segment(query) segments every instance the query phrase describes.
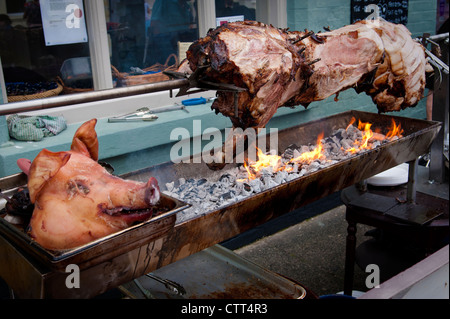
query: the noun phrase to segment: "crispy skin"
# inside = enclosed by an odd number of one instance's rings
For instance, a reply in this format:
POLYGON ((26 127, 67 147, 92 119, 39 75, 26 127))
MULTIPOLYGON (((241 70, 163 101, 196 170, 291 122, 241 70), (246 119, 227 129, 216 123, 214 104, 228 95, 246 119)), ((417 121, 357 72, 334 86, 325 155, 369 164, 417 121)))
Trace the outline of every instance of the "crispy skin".
POLYGON ((303 87, 305 80, 312 74, 312 69, 305 62, 304 58, 297 52, 299 47, 289 41, 288 32, 257 22, 246 21, 246 22, 227 24, 209 32, 207 36, 193 44, 187 52, 187 57, 192 70, 208 65, 204 73, 211 81, 222 83, 230 83, 247 89, 247 91, 239 94, 236 102, 234 93, 220 91, 212 107, 215 111, 229 117, 235 127, 264 127, 276 111, 278 107, 284 104, 303 87), (238 112, 236 117, 235 106, 238 105, 238 112))
MULTIPOLYGON (((279 107, 302 105, 306 107, 312 102, 322 100, 349 88, 353 88, 358 92, 365 92, 370 95, 380 112, 396 111, 416 105, 423 96, 427 65, 424 49, 411 38, 411 34, 406 27, 381 20, 369 22, 363 21, 328 32, 310 36, 305 36, 308 32, 289 31, 252 21, 230 23, 209 31, 207 36, 193 43, 187 52, 188 61, 179 68, 185 72, 189 68, 194 71, 200 68, 203 80, 231 84, 247 90, 239 93, 217 91, 217 98, 212 105, 212 109, 230 118, 234 127, 245 128, 264 128, 279 107)), ((219 153, 215 155, 215 163, 208 164, 209 168, 218 169, 224 167, 225 145, 236 145, 235 141, 227 140, 219 153)))
POLYGON ((70 151, 54 153, 45 149, 40 152, 31 164, 28 177, 28 185, 31 202, 35 205, 30 224, 30 236, 43 247, 52 250, 60 250, 74 248, 128 227, 137 222, 145 220, 152 216, 154 206, 159 201, 160 193, 157 181, 152 176, 147 183, 121 179, 108 173, 92 156, 98 155, 98 145, 97 136, 94 129, 97 120, 91 120, 82 125, 75 134, 70 151))
POLYGON ((307 106, 312 102, 322 100, 349 88, 354 88, 359 92, 365 92, 372 97, 380 112, 397 111, 407 107, 415 106, 422 97, 425 85, 425 71, 427 64, 423 48, 411 38, 411 34, 406 27, 381 20, 372 22, 363 21, 331 31, 314 35, 296 43, 293 42, 307 33, 279 29, 258 22, 250 21, 230 23, 209 31, 206 37, 193 43, 187 53, 190 68, 194 71, 199 67, 204 68, 203 75, 207 80, 222 83, 230 83, 248 90, 238 94, 218 91, 218 99, 212 104, 212 109, 230 118, 234 127, 264 127, 279 107, 301 105, 307 106))
POLYGON ((377 106, 380 112, 398 111, 405 108, 415 106, 423 96, 426 82, 426 73, 429 66, 427 62, 423 47, 412 39, 409 30, 403 25, 380 21, 371 22, 369 21, 361 21, 361 23, 377 31, 383 43, 384 49, 384 58, 374 75, 372 85, 362 86, 360 90, 364 91, 372 97, 373 101, 377 106))

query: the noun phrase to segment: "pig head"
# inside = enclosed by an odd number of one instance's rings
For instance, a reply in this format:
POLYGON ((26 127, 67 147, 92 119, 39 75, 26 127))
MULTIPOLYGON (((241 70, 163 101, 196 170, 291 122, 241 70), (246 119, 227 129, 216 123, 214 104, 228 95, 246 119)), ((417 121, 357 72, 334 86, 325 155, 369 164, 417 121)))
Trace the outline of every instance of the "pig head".
POLYGON ((61 250, 73 248, 126 228, 138 222, 144 221, 152 216, 154 207, 159 202, 160 192, 156 179, 151 177, 147 183, 125 180, 110 174, 98 163, 98 141, 95 127, 97 120, 93 119, 83 124, 75 133, 70 151, 62 152, 53 152, 43 149, 32 162, 28 172, 28 186, 31 201, 35 206, 30 223, 29 234, 37 242, 45 248, 53 250, 61 250))

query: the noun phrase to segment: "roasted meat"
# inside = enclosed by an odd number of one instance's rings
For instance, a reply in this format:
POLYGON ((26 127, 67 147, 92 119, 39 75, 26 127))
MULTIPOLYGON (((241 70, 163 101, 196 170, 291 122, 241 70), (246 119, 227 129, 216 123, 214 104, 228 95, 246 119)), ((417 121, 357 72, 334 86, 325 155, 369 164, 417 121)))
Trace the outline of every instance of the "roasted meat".
POLYGON ((280 106, 308 105, 312 102, 321 100, 352 87, 360 92, 364 91, 371 95, 380 112, 393 111, 416 105, 422 96, 424 90, 426 61, 423 47, 412 39, 410 33, 406 27, 381 20, 373 21, 362 21, 329 32, 314 34, 307 32, 290 32, 257 22, 250 21, 229 23, 210 31, 205 38, 200 39, 191 46, 187 53, 190 68, 194 71, 198 68, 204 68, 203 75, 212 81, 233 84, 248 90, 238 94, 237 100, 238 112, 235 112, 235 98, 233 92, 221 92, 211 108, 229 117, 236 127, 263 127, 280 106))
POLYGON ((218 91, 218 97, 212 105, 212 109, 230 118, 234 127, 247 128, 262 128, 268 123, 279 107, 302 105, 306 107, 312 102, 322 100, 349 88, 369 94, 381 112, 396 111, 415 105, 422 98, 425 86, 425 71, 427 64, 423 47, 412 39, 410 33, 406 27, 381 20, 374 21, 362 21, 329 32, 321 33, 290 31, 252 21, 228 23, 210 31, 205 37, 193 43, 187 52, 188 65, 192 71, 201 70, 201 75, 204 80, 230 84, 247 89, 243 92, 218 91))
POLYGON ((160 192, 156 179, 151 177, 147 183, 124 180, 110 174, 97 162, 98 156, 98 142, 96 133, 94 129, 96 123, 95 119, 83 124, 75 134, 70 151, 52 152, 45 149, 38 154, 29 167, 23 171, 28 172, 28 187, 31 201, 34 205, 34 209, 30 223, 30 236, 44 248, 55 250, 70 249, 90 242, 94 240, 126 228, 137 222, 144 221, 152 216, 154 207, 159 202, 160 192))
POLYGON ((313 72, 304 57, 298 53, 299 47, 290 41, 285 31, 261 23, 247 21, 224 25, 209 32, 207 36, 192 44, 187 52, 187 56, 190 66, 193 71, 200 67, 206 67, 202 74, 214 82, 235 84, 234 85, 248 89, 236 95, 232 92, 219 91, 218 96, 212 107, 215 111, 229 117, 235 127, 264 127, 276 111, 278 107, 283 105, 300 91, 313 72))

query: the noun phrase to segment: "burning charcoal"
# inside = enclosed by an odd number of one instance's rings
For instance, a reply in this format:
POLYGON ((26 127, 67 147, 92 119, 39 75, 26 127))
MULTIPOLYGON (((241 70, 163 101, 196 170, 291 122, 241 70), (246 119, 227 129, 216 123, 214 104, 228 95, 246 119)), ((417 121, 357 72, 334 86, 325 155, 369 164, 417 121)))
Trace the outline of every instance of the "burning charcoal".
POLYGON ((299 168, 299 164, 298 163, 294 163, 294 165, 292 165, 292 169, 291 172, 294 173, 298 173, 299 168))
POLYGON ((260 179, 255 179, 250 181, 249 182, 249 183, 255 193, 259 193, 261 191, 262 181, 261 183, 260 179))
POLYGON ((325 148, 327 148, 331 147, 332 144, 334 144, 334 142, 332 138, 330 137, 328 137, 324 139, 323 138, 322 143, 325 148))
POLYGON ((399 137, 397 136, 392 136, 394 137, 390 137, 389 140, 390 141, 394 141, 399 139, 399 137))
POLYGON ((350 127, 349 125, 345 131, 347 132, 347 136, 351 135, 352 134, 356 134, 357 131, 359 131, 358 128, 353 125, 350 125, 350 127))
POLYGON ((261 176, 269 176, 273 175, 274 171, 274 167, 270 166, 266 167, 261 168, 260 172, 261 176))
POLYGON ((338 141, 344 138, 343 134, 345 134, 345 138, 347 136, 346 131, 346 130, 342 128, 340 129, 339 129, 332 134, 333 136, 333 141, 334 139, 336 143, 335 137, 337 140, 338 141))
POLYGON ((299 147, 295 144, 290 144, 286 149, 283 154, 283 157, 287 159, 295 158, 294 157, 294 151, 299 149, 299 147))
POLYGON ((231 191, 228 192, 221 195, 221 199, 226 200, 228 200, 234 197, 233 195, 235 194, 231 191))
POLYGON ((234 178, 228 173, 226 173, 220 176, 219 181, 226 184, 230 184, 234 182, 234 178))
POLYGON ((349 139, 343 139, 342 141, 341 139, 341 144, 344 149, 349 149, 353 147, 353 141, 349 139))
POLYGON ((277 172, 277 173, 275 177, 275 182, 279 184, 281 184, 285 182, 286 182, 287 176, 289 174, 285 171, 281 171, 277 172))
POLYGON ((209 193, 212 194, 214 193, 214 191, 217 187, 217 185, 216 184, 212 184, 210 188, 209 189, 209 193))
POLYGON ((340 153, 341 149, 341 147, 339 145, 335 144, 332 145, 331 153, 338 154, 336 153, 340 153))
POLYGON ((208 199, 209 197, 209 201, 213 202, 217 202, 219 199, 219 197, 217 196, 209 196, 208 199))
POLYGON ((178 190, 179 195, 180 194, 184 192, 189 188, 189 184, 185 183, 184 183, 180 185, 177 190, 178 190))
POLYGON ((308 152, 310 152, 310 147, 305 145, 303 145, 302 147, 301 145, 300 152, 302 154, 308 152))
POLYGON ((166 188, 169 192, 173 192, 172 191, 174 188, 174 182, 170 182, 172 183, 166 183, 166 188))
POLYGON ((306 174, 307 173, 307 169, 302 166, 302 168, 300 172, 298 173, 298 177, 300 177, 306 174))
POLYGON ((311 165, 308 165, 308 169, 307 167, 308 172, 312 172, 317 171, 320 167, 320 162, 316 161, 314 161, 309 164, 311 165))
POLYGON ((347 129, 347 139, 355 140, 363 138, 362 137, 362 133, 359 129, 352 125, 347 129))
POLYGON ((247 192, 252 192, 253 189, 252 188, 249 184, 245 183, 243 183, 243 190, 247 192))
POLYGON ((293 158, 299 158, 297 157, 301 156, 301 151, 296 149, 295 149, 293 153, 293 158))
POLYGON ((200 199, 202 199, 206 198, 207 194, 207 192, 203 189, 199 189, 197 193, 197 197, 200 199))
POLYGON ((263 178, 264 184, 264 190, 265 190, 278 186, 278 185, 270 176, 266 176, 263 178))
POLYGON ((341 139, 342 141, 342 137, 339 133, 339 138, 338 135, 336 135, 332 136, 331 140, 332 140, 334 144, 339 146, 340 144, 341 139))

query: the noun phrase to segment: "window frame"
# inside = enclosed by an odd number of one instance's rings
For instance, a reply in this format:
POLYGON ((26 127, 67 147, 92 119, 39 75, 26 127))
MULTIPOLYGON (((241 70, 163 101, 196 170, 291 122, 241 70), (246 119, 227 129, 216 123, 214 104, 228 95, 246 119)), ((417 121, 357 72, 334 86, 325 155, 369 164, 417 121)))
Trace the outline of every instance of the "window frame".
MULTIPOLYGON (((111 69, 110 56, 106 23, 105 6, 103 1, 84 1, 86 22, 88 33, 88 39, 91 61, 94 90, 114 90, 111 69)), ((102 101, 92 102, 58 108, 52 112, 60 114, 62 112, 67 114, 68 122, 78 122, 84 120, 80 109, 86 107, 91 109, 93 113, 90 112, 85 116, 90 118, 93 114, 97 116, 102 117, 110 116, 119 113, 131 111, 142 105, 147 106, 151 108, 179 103, 182 99, 199 96, 208 97, 216 96, 214 91, 210 91, 189 95, 191 96, 180 98, 174 98, 178 90, 173 90, 172 96, 165 91, 118 98, 102 101)), ((258 0, 257 13, 257 20, 269 24, 282 28, 286 28, 287 24, 287 7, 286 0, 258 0)), ((210 0, 197 0, 197 5, 199 29, 199 37, 204 37, 210 28, 215 28, 215 2, 210 0)), ((28 114, 38 114, 43 111, 32 111, 28 114)), ((45 109, 47 115, 49 110, 45 109)))
MULTIPOLYGON (((94 86, 94 90, 109 89, 113 87, 113 82, 111 72, 111 66, 109 58, 110 55, 108 46, 106 24, 105 9, 103 1, 85 1, 86 21, 89 34, 89 46, 91 58, 94 86)), ((269 24, 282 28, 287 28, 287 9, 286 0, 278 0, 274 1, 266 0, 259 0, 257 8, 257 20, 269 24)), ((208 0, 198 0, 197 5, 199 29, 199 37, 204 37, 209 29, 215 27, 215 2, 208 0)))

